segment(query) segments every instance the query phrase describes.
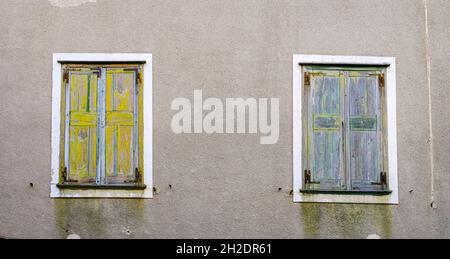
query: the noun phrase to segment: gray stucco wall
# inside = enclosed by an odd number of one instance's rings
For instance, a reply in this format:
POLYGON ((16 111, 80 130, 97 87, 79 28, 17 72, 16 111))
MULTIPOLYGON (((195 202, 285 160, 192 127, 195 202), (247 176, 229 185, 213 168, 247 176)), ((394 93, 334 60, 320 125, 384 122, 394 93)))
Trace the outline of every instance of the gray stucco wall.
POLYGON ((435 172, 435 184, 437 205, 439 209, 437 210, 439 226, 439 232, 441 236, 449 237, 450 229, 450 163, 450 139, 449 135, 450 123, 450 86, 448 78, 449 72, 448 70, 450 58, 450 44, 449 40, 450 36, 448 29, 450 25, 450 19, 449 15, 450 5, 450 1, 439 0, 430 2, 429 10, 430 14, 430 45, 431 49, 430 53, 431 63, 431 74, 432 100, 431 105, 432 109, 433 135, 433 156, 435 172))
POLYGON ((449 16, 450 4, 444 0, 429 0, 433 126, 434 153, 430 152, 430 135, 429 90, 427 82, 425 16, 423 0, 226 0, 126 0, 103 0, 74 7, 58 7, 45 0, 1 0, 0 5, 0 93, 0 236, 19 238, 64 238, 70 233, 77 233, 83 238, 362 238, 375 233, 384 238, 450 238, 449 215, 450 167, 449 113, 447 69, 450 58, 449 16), (289 192, 292 188, 292 54, 360 55, 393 56, 397 57, 398 117, 398 137, 400 206, 294 204, 289 192), (152 200, 50 200, 49 195, 50 170, 51 94, 52 54, 58 52, 151 52, 154 59, 154 182, 161 192, 152 200), (202 89, 205 97, 280 97, 280 141, 274 146, 259 146, 259 137, 248 135, 176 135, 171 132, 170 122, 174 113, 170 109, 171 101, 178 96, 192 98, 194 89, 202 89), (438 208, 431 209, 432 177, 430 160, 434 162, 435 190, 438 208))

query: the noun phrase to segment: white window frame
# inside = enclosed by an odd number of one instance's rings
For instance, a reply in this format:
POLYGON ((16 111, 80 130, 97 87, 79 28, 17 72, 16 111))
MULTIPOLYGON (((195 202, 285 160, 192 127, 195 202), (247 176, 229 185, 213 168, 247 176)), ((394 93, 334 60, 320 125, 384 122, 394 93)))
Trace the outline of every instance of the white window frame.
POLYGON ((52 167, 51 194, 51 198, 126 198, 149 199, 153 198, 153 140, 152 91, 152 54, 105 54, 71 53, 55 53, 53 56, 53 78, 52 82, 53 86, 52 95, 52 145, 52 167), (131 63, 135 62, 144 63, 143 74, 144 79, 143 92, 144 105, 143 110, 144 117, 143 144, 144 184, 148 187, 144 190, 107 190, 95 189, 83 190, 61 189, 57 186, 60 182, 60 158, 60 154, 61 132, 61 119, 62 65, 69 62, 87 62, 85 63, 100 62, 111 63, 116 62, 131 63))
POLYGON ((305 203, 345 203, 368 204, 390 204, 395 205, 399 204, 398 174, 397 161, 397 122, 396 99, 396 59, 393 57, 375 57, 353 56, 337 56, 315 55, 294 55, 293 60, 293 176, 294 202, 305 203), (388 195, 378 196, 366 194, 357 195, 353 194, 344 195, 338 194, 307 194, 300 191, 304 188, 302 166, 302 145, 303 141, 302 122, 302 109, 303 73, 301 64, 332 65, 362 65, 387 66, 386 71, 387 134, 388 148, 388 166, 389 170, 388 177, 389 182, 388 184, 392 193, 388 195))

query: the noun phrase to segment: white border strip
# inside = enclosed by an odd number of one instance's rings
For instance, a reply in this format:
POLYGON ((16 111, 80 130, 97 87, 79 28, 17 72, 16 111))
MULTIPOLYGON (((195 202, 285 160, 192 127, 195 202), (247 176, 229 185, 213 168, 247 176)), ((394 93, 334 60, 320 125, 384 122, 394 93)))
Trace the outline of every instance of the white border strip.
POLYGON ((153 95, 152 84, 153 80, 152 69, 152 54, 92 54, 82 53, 78 54, 74 53, 54 53, 53 58, 52 119, 52 134, 51 138, 52 156, 51 168, 52 166, 51 194, 51 198, 146 198, 153 198, 153 118, 152 109, 153 95), (144 107, 144 152, 143 156, 144 162, 144 183, 148 187, 142 191, 132 190, 73 190, 59 189, 57 185, 60 179, 60 163, 61 109, 61 88, 62 66, 61 62, 127 62, 131 63, 136 62, 144 62, 144 84, 143 89, 144 107))
POLYGON ((350 56, 334 56, 312 55, 294 55, 293 60, 293 160, 293 176, 294 202, 317 203, 351 203, 374 204, 399 204, 398 174, 397 159, 397 124, 396 89, 396 59, 393 57, 372 57, 350 56), (302 128, 302 88, 303 76, 301 64, 343 65, 366 65, 387 66, 386 85, 388 143, 388 149, 389 185, 393 193, 385 196, 359 195, 341 195, 319 194, 303 194, 299 191, 303 188, 302 165, 302 141, 303 137, 302 128))

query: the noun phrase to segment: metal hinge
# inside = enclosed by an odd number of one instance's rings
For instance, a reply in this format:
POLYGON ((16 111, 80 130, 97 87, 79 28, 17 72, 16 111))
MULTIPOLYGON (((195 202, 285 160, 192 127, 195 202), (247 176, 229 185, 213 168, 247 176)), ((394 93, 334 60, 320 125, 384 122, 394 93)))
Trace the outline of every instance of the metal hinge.
POLYGON ((141 183, 142 177, 142 173, 140 169, 139 168, 135 168, 135 179, 133 180, 125 181, 125 183, 129 183, 129 184, 133 183, 137 184, 141 183))
POLYGON ((62 167, 61 170, 62 181, 63 183, 67 181, 67 167, 62 167))
POLYGON ((306 86, 310 86, 311 84, 311 73, 307 72, 305 72, 304 75, 304 85, 306 86))
POLYGON ((387 172, 381 172, 380 179, 380 181, 381 185, 386 187, 388 184, 387 172))
POLYGON ((372 183, 372 185, 376 185, 380 186, 387 187, 388 183, 387 172, 380 172, 380 181, 377 183, 372 183))
POLYGON ((62 167, 61 169, 62 183, 76 183, 79 181, 75 180, 70 180, 68 174, 68 168, 66 167, 62 167))
POLYGON ((135 72, 136 78, 136 84, 142 84, 142 73, 140 73, 139 69, 131 68, 125 68, 124 71, 133 72, 135 72))
POLYGON ((384 88, 385 86, 385 78, 384 74, 380 74, 378 77, 379 83, 379 87, 384 88))
POLYGON ((64 70, 63 75, 63 83, 68 83, 69 81, 69 72, 66 70, 64 70))
POLYGON ((100 79, 101 79, 102 76, 101 69, 95 69, 94 71, 93 69, 93 74, 96 74, 99 80, 100 79))
POLYGON ((305 184, 310 184, 311 180, 311 175, 310 171, 306 170, 305 169, 304 174, 305 184))
POLYGON ((136 168, 135 171, 135 179, 136 183, 140 183, 142 178, 142 174, 139 168, 136 168))
POLYGON ((305 177, 304 175, 305 179, 305 184, 320 184, 320 182, 314 182, 312 181, 312 177, 311 170, 305 170, 304 173, 305 177))
POLYGON ((137 82, 140 86, 142 84, 143 80, 142 73, 138 72, 137 73, 137 81, 139 82, 137 82))

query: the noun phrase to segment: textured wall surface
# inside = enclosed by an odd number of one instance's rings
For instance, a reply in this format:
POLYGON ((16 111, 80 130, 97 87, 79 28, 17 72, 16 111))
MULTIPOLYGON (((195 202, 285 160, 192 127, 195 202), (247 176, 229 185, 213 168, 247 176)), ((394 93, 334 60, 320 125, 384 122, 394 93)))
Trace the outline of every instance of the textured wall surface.
POLYGON ((435 186, 438 208, 431 209, 432 185, 431 171, 429 93, 427 85, 425 14, 422 0, 174 0, 108 0, 88 1, 2 0, 0 20, 0 236, 16 238, 64 238, 73 232, 85 238, 364 238, 375 233, 384 238, 450 238, 449 219, 450 212, 449 137, 448 69, 450 57, 449 21, 450 4, 444 0, 430 0, 430 25, 432 68, 432 99, 434 143, 435 186), (397 56, 398 110, 398 135, 400 206, 294 204, 289 192, 292 188, 292 54, 356 55, 397 56), (51 92, 52 55, 56 52, 151 52, 154 59, 154 182, 161 192, 152 200, 50 200, 49 195, 50 170, 51 92), (171 132, 170 123, 174 112, 169 109, 172 99, 179 97, 193 98, 193 89, 202 89, 205 97, 267 97, 280 98, 280 141, 274 146, 261 146, 257 135, 176 135, 171 132))
POLYGON ((450 34, 448 30, 450 26, 450 18, 449 14, 450 6, 450 2, 443 0, 430 1, 429 10, 430 45, 431 70, 431 74, 432 100, 431 105, 432 109, 433 141, 435 177, 434 186, 435 186, 438 210, 438 230, 441 236, 449 237, 450 229, 450 136, 449 132, 450 126, 450 83, 449 79, 450 43, 450 34))

